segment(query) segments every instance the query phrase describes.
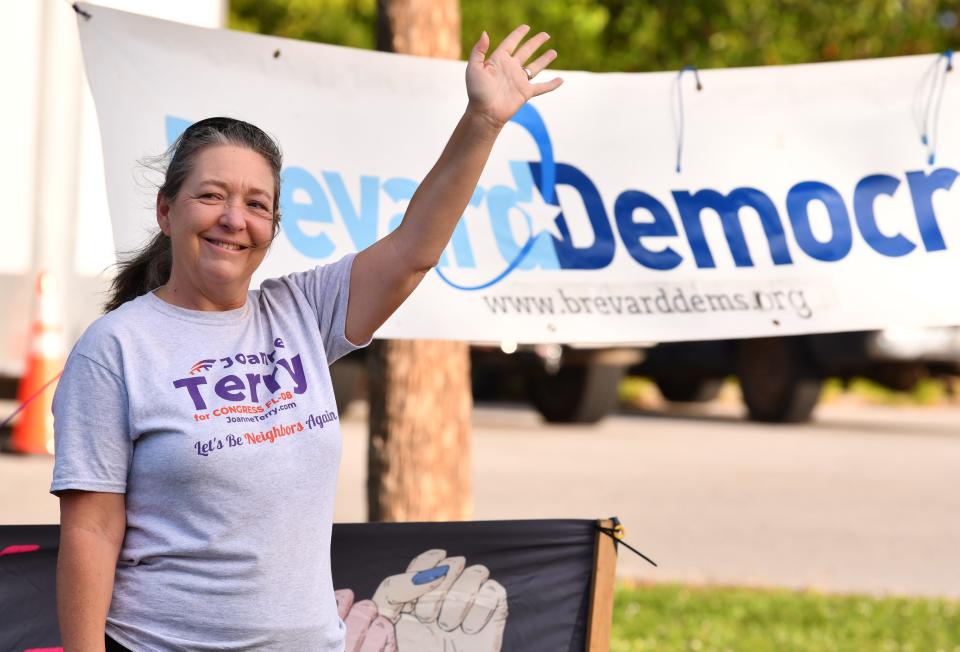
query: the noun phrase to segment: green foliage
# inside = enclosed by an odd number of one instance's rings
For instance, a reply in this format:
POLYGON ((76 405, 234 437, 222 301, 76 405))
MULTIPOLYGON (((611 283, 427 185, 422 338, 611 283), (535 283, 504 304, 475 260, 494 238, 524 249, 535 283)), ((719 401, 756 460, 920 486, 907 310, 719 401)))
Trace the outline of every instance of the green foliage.
POLYGON ((824 652, 874 650, 884 652, 928 651, 960 652, 960 602, 944 600, 899 598, 875 598, 860 596, 833 596, 804 592, 720 588, 702 589, 671 585, 646 587, 619 586, 615 598, 612 652, 664 651, 743 652, 776 650, 780 652, 807 651, 824 652))
POLYGON ((376 0, 230 0, 229 27, 233 29, 311 41, 369 49, 375 47, 376 0))
POLYGON ((633 0, 576 0, 568 2, 516 2, 500 5, 465 0, 462 4, 465 44, 473 39, 471 25, 488 25, 492 33, 504 33, 511 25, 525 21, 552 34, 552 45, 561 53, 561 67, 598 71, 633 71, 677 69, 690 63, 702 68, 797 63, 944 51, 951 41, 960 40, 955 2, 882 0, 833 2, 801 0, 717 0, 637 2, 633 0))
MULTIPOLYGON (((484 0, 461 0, 463 56, 485 28, 496 40, 521 22, 552 34, 551 46, 561 53, 557 68, 599 71, 673 70, 691 63, 702 68, 797 63, 935 52, 956 46, 960 40, 960 7, 955 0, 846 0, 837 3, 824 0, 605 0, 516 0, 492 3, 484 0)), ((232 0, 230 27, 302 39, 367 48, 375 46, 376 1, 372 0, 232 0)))
POLYGON ((871 404, 896 406, 919 405, 940 405, 954 400, 953 381, 937 378, 923 378, 911 389, 907 391, 892 390, 868 379, 857 377, 845 383, 837 379, 830 379, 824 385, 821 401, 826 402, 845 396, 852 396, 871 404))

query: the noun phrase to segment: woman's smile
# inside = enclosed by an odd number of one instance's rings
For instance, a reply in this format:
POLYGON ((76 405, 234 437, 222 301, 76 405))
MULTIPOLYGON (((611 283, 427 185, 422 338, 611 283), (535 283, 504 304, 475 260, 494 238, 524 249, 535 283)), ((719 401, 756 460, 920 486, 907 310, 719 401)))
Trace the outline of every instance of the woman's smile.
POLYGON ((241 251, 250 248, 249 246, 214 238, 206 237, 202 237, 203 240, 214 247, 219 250, 232 252, 237 251, 241 251))

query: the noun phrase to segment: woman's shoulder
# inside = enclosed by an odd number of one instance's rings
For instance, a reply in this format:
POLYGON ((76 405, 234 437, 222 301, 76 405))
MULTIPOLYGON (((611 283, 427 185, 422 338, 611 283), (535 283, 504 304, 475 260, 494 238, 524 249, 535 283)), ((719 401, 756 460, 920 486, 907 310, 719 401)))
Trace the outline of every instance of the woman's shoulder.
POLYGON ((115 309, 100 316, 88 327, 88 331, 101 332, 109 332, 122 330, 146 318, 149 312, 150 295, 148 293, 125 302, 115 309))
POLYGON ((338 260, 327 263, 322 263, 306 269, 289 273, 282 276, 265 279, 257 290, 252 291, 262 298, 288 295, 291 291, 309 296, 317 293, 336 292, 340 290, 344 280, 348 280, 355 253, 348 253, 338 260))
POLYGON ((146 296, 141 296, 127 302, 115 309, 99 317, 88 326, 81 335, 74 348, 75 352, 91 357, 99 358, 104 354, 116 353, 123 343, 142 329, 149 318, 146 304, 148 300, 146 296))

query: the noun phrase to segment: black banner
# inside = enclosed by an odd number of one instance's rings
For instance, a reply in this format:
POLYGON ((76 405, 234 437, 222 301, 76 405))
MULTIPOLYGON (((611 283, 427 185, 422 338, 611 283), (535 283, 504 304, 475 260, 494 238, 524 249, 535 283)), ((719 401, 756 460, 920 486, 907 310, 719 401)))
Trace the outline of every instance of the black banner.
MULTIPOLYGON (((338 607, 348 629, 347 652, 387 651, 408 652, 582 652, 585 648, 597 523, 592 520, 539 520, 448 523, 403 523, 335 524, 333 529, 332 562, 338 607)), ((0 526, 0 651, 53 651, 61 646, 55 607, 55 573, 59 526, 0 526)))

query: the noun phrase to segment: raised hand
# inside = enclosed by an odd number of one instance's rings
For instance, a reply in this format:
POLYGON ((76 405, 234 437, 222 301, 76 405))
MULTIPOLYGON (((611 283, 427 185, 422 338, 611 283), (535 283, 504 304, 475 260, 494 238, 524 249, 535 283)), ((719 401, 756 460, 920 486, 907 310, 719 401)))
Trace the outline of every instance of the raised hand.
POLYGON ((538 49, 551 37, 542 31, 520 44, 531 28, 526 25, 521 25, 513 30, 491 54, 486 55, 491 42, 485 30, 470 54, 466 74, 466 83, 469 101, 468 111, 473 111, 487 119, 497 127, 504 125, 523 104, 531 98, 554 90, 561 85, 563 79, 557 78, 541 83, 533 83, 532 79, 545 69, 557 56, 557 52, 551 49, 529 62, 538 49))

